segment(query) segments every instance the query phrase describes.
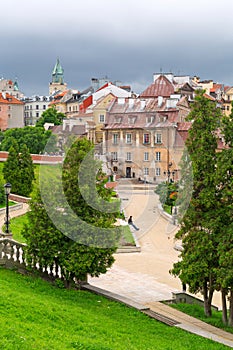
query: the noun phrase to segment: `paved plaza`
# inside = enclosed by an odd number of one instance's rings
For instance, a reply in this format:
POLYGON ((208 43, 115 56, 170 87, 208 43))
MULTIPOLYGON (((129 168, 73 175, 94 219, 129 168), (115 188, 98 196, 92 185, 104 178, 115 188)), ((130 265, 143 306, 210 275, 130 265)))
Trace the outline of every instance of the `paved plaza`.
POLYGON ((177 227, 161 216, 158 207, 158 197, 154 192, 154 185, 144 184, 134 184, 125 178, 118 183, 117 190, 122 202, 122 206, 126 216, 126 220, 131 214, 139 230, 133 232, 141 248, 141 253, 127 253, 115 254, 116 261, 111 269, 105 274, 97 278, 89 278, 89 283, 96 286, 125 296, 141 303, 147 303, 169 299, 172 299, 172 291, 181 291, 181 284, 178 278, 175 278, 169 274, 169 270, 172 268, 173 262, 177 261, 179 253, 174 248, 175 243, 174 238, 177 227))

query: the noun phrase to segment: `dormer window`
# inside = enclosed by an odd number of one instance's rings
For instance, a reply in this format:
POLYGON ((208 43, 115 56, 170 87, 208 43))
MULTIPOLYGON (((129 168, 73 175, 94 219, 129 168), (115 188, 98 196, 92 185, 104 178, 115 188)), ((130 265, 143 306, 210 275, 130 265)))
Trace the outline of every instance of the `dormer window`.
POLYGON ((122 119, 122 117, 115 116, 115 123, 121 123, 122 119))
POLYGON ((146 119, 147 123, 153 123, 155 118, 154 116, 148 116, 146 119))
POLYGON ((135 116, 129 116, 128 119, 128 123, 132 125, 133 124, 135 124, 137 117, 135 116))
POLYGON ((167 118, 167 116, 163 115, 159 117, 159 121, 162 122, 166 122, 167 118))

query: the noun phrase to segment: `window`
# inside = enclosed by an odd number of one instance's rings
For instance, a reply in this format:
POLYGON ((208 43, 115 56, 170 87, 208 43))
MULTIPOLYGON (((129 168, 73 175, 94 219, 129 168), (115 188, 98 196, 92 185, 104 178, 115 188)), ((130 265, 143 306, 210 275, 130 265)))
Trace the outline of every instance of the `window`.
POLYGON ((144 161, 149 161, 149 152, 145 152, 144 155, 144 161))
POLYGON ((143 143, 145 144, 149 144, 150 140, 149 133, 147 133, 143 135, 143 143))
POLYGON ((113 144, 118 144, 119 135, 116 133, 114 133, 113 136, 113 144))
POLYGON ((11 114, 8 114, 8 118, 11 118, 11 114))
POLYGON ((38 110, 39 109, 39 105, 36 105, 36 109, 38 110))
POLYGON ((69 106, 69 112, 71 112, 71 106, 69 106))
POLYGON ((8 106, 8 110, 11 110, 11 106, 8 106))
POLYGON ((99 117, 99 121, 100 123, 104 123, 105 121, 105 116, 102 114, 100 114, 99 117))
POLYGON ((127 152, 126 155, 126 161, 132 161, 132 156, 131 152, 127 152))
POLYGON ((36 118, 39 118, 39 112, 36 112, 36 118))
POLYGON ((160 176, 161 174, 161 169, 159 168, 154 169, 156 170, 156 176, 160 176))
POLYGON ((115 172, 119 171, 118 170, 118 169, 115 165, 113 168, 114 173, 115 172))
POLYGON ((117 152, 111 152, 111 156, 113 161, 117 161, 118 159, 117 152))
POLYGON ((147 123, 153 123, 154 121, 154 116, 148 116, 147 119, 147 123))
POLYGON ((160 162, 161 160, 161 152, 156 152, 156 162, 160 162))
POLYGON ((144 175, 149 175, 149 168, 145 167, 147 168, 144 168, 144 175))
POLYGON ((46 105, 43 105, 43 109, 46 110, 46 105))
POLYGON ((161 133, 157 133, 155 136, 155 143, 157 144, 161 144, 162 142, 162 137, 161 133))
POLYGON ((135 124, 137 117, 135 116, 129 116, 128 119, 128 123, 132 125, 133 124, 135 124))
POLYGON ((115 116, 115 123, 121 123, 122 119, 122 117, 115 116))
POLYGON ((132 134, 130 133, 126 133, 126 143, 128 144, 132 143, 132 134))

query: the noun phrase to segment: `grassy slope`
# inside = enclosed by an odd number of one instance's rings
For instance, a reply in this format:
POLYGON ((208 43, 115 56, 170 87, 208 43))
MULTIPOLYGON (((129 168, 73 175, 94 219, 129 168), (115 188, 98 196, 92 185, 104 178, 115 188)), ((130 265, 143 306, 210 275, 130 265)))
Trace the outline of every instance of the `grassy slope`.
POLYGON ((222 345, 211 341, 162 324, 133 309, 128 308, 123 305, 86 292, 59 289, 39 279, 20 275, 12 271, 0 269, 0 311, 1 315, 0 320, 1 333, 0 342, 0 349, 9 350, 24 350, 28 349, 51 350, 79 349, 86 350, 129 350, 133 349, 146 350, 154 349, 159 350, 172 349, 176 350, 185 349, 199 350, 206 349, 210 350, 227 349, 222 345))

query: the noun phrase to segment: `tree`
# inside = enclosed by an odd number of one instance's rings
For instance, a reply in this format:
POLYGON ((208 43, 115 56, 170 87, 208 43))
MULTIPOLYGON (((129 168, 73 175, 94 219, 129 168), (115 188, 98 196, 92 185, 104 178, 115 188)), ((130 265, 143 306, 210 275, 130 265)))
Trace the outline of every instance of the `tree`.
POLYGON ((191 202, 181 222, 181 227, 176 236, 177 239, 182 239, 183 250, 180 255, 181 259, 179 262, 175 263, 172 272, 175 276, 179 276, 182 282, 189 285, 190 291, 194 293, 199 292, 203 293, 205 314, 211 317, 211 305, 214 289, 218 288, 216 270, 218 266, 217 243, 217 238, 212 229, 211 220, 216 208, 216 185, 215 181, 216 159, 217 141, 216 132, 221 116, 221 110, 217 108, 215 103, 205 97, 203 91, 198 91, 187 120, 192 121, 192 123, 186 143, 187 149, 192 162, 193 180, 193 186, 191 202))
POLYGON ((29 196, 31 192, 33 187, 34 173, 34 168, 31 156, 26 145, 22 145, 22 153, 18 153, 18 145, 14 139, 13 144, 9 151, 8 158, 4 164, 3 173, 5 181, 11 183, 12 188, 11 192, 24 196, 29 196))
POLYGON ((48 141, 50 142, 50 148, 47 149, 47 152, 51 152, 53 153, 57 151, 57 139, 55 135, 52 135, 52 132, 50 130, 46 131, 43 127, 36 127, 27 126, 23 128, 15 128, 7 130, 3 133, 3 138, 1 144, 1 151, 9 151, 14 139, 18 144, 19 152, 22 152, 22 148, 24 144, 28 147, 30 154, 38 154, 43 153, 45 148, 48 141))
POLYGON ((87 156, 92 150, 93 146, 87 139, 77 140, 71 147, 64 162, 62 178, 66 200, 64 200, 61 186, 62 182, 59 182, 59 169, 55 168, 49 172, 52 177, 48 178, 48 171, 41 179, 42 185, 39 193, 37 190, 30 203, 29 222, 24 229, 23 234, 27 241, 28 246, 27 257, 37 261, 43 267, 50 266, 56 261, 59 265, 61 269, 61 273, 67 287, 74 281, 82 281, 86 279, 86 275, 98 276, 101 273, 105 273, 114 261, 113 254, 116 250, 119 237, 119 231, 115 228, 114 223, 119 212, 119 202, 115 207, 117 212, 111 213, 105 213, 92 207, 88 201, 90 198, 94 198, 94 205, 105 202, 110 202, 111 198, 111 192, 103 187, 103 175, 100 170, 96 171, 100 164, 92 158, 91 165, 89 162, 87 177, 94 169, 95 173, 95 179, 94 184, 90 183, 80 184, 78 177, 82 164, 87 156), (95 198, 95 188, 102 198, 95 198), (86 196, 85 200, 82 195, 85 187, 86 196))
POLYGON ((226 146, 222 151, 218 153, 216 171, 216 178, 217 200, 215 214, 212 220, 212 225, 213 229, 218 235, 218 247, 219 267, 217 271, 217 275, 218 281, 221 287, 222 299, 223 321, 226 325, 227 320, 230 326, 233 326, 233 165, 232 161, 233 157, 233 113, 228 117, 226 116, 222 118, 221 128, 221 132, 225 140, 226 146), (227 305, 226 298, 230 292, 229 299, 230 303, 229 322, 227 319, 227 305))
POLYGON ((17 181, 18 181, 20 185, 18 193, 19 195, 28 196, 30 195, 33 189, 33 182, 35 178, 34 173, 34 167, 32 159, 28 149, 26 145, 23 145, 22 150, 22 151, 19 155, 19 165, 17 181))
POLYGON ((166 205, 170 207, 171 215, 172 213, 172 209, 176 204, 176 202, 178 194, 178 185, 177 183, 169 182, 163 182, 156 186, 155 193, 159 195, 160 203, 161 201, 162 206, 166 205))
POLYGON ((19 189, 19 182, 17 176, 18 178, 19 166, 18 147, 17 143, 13 138, 12 142, 12 146, 10 148, 7 160, 4 164, 3 169, 3 174, 5 181, 10 183, 12 187, 11 186, 11 191, 14 193, 18 193, 19 189))
POLYGON ((52 123, 55 125, 61 125, 63 121, 66 117, 65 114, 62 113, 57 111, 55 107, 50 107, 52 108, 49 108, 43 112, 41 117, 38 120, 36 124, 36 127, 44 127, 44 124, 47 123, 52 123))

